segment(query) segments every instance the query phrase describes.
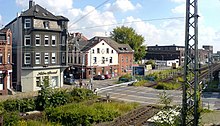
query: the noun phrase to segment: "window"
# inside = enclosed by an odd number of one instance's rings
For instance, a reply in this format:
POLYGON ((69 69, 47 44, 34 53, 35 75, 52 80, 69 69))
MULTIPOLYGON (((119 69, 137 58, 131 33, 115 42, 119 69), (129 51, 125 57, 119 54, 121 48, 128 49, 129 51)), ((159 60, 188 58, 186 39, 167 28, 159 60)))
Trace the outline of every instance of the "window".
POLYGON ((51 59, 52 57, 52 63, 56 63, 56 53, 52 53, 51 59))
POLYGON ((35 64, 40 64, 40 53, 35 53, 35 64))
POLYGON ((43 24, 44 24, 44 28, 49 29, 49 21, 44 21, 43 24))
POLYGON ((37 87, 41 87, 41 77, 36 77, 36 85, 37 87))
POLYGON ((0 53, 0 64, 2 64, 2 60, 3 56, 2 58, 2 53, 0 53))
POLYGON ((96 64, 97 62, 97 57, 93 57, 93 64, 96 64))
POLYGON ((101 44, 104 45, 104 43, 101 44))
POLYGON ((25 28, 26 29, 31 27, 31 20, 29 19, 25 19, 24 29, 25 28))
POLYGON ((78 60, 78 64, 82 63, 79 61, 81 61, 81 57, 79 55, 78 60))
POLYGON ((122 64, 124 61, 124 59, 122 55, 122 64))
POLYGON ((45 53, 44 56, 44 62, 45 64, 49 64, 49 53, 45 53))
POLYGON ((7 58, 7 63, 10 64, 10 53, 9 51, 7 58))
POLYGON ((74 60, 75 65, 77 62, 77 57, 75 55, 74 60))
POLYGON ((24 45, 26 46, 30 46, 31 42, 30 44, 30 35, 25 35, 25 41, 24 45))
POLYGON ((100 53, 100 49, 98 47, 97 49, 97 53, 99 54, 100 53))
POLYGON ((7 44, 10 44, 10 35, 8 35, 7 38, 7 44))
POLYGON ((52 88, 59 86, 58 85, 58 76, 52 76, 51 79, 52 86, 51 84, 52 88))
POLYGON ((112 61, 112 57, 110 57, 109 62, 112 63, 114 63, 112 61))
POLYGON ((102 57, 102 64, 105 64, 105 57, 102 57))
POLYGON ((65 58, 66 56, 64 52, 62 54, 62 63, 65 63, 65 58))
POLYGON ((24 56, 24 64, 27 64, 25 65, 31 64, 31 54, 29 53, 25 53, 24 56))
POLYGON ((107 48, 106 51, 107 54, 109 54, 109 48, 107 48))
POLYGON ((95 50, 93 48, 92 51, 93 55, 95 52, 95 50))
POLYGON ((35 35, 35 42, 36 46, 40 46, 40 35, 35 35))
POLYGON ((56 46, 56 36, 54 35, 52 35, 52 46, 56 46))
POLYGON ((128 56, 126 56, 126 61, 128 64, 128 56))
POLYGON ((45 46, 49 46, 49 36, 47 35, 46 34, 44 40, 45 38, 45 46))
POLYGON ((62 46, 65 46, 65 36, 62 36, 62 46))
POLYGON ((112 50, 111 52, 113 55, 114 51, 114 50, 112 50))

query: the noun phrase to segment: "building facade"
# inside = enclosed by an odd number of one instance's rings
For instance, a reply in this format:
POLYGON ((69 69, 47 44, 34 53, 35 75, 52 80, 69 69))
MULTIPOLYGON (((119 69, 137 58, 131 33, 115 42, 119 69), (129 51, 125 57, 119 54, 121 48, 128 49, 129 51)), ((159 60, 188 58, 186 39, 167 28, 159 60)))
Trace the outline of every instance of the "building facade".
POLYGON ((113 76, 118 76, 118 53, 106 40, 101 37, 95 37, 89 40, 82 40, 80 36, 79 35, 77 40, 74 36, 72 39, 69 39, 69 43, 73 43, 68 47, 73 47, 69 50, 68 59, 70 68, 67 71, 68 75, 69 73, 73 74, 74 78, 92 78, 92 76, 99 75, 110 74, 113 76))
POLYGON ((11 29, 4 29, 0 30, 0 95, 7 95, 9 90, 10 91, 11 91, 12 83, 12 51, 12 34, 10 30, 11 29))
POLYGON ((183 66, 184 64, 184 57, 185 47, 183 46, 178 46, 174 45, 168 46, 161 46, 155 45, 157 46, 148 46, 146 52, 147 50, 147 53, 144 59, 148 60, 152 59, 150 60, 159 60, 163 61, 172 60, 178 59, 179 60, 178 62, 180 66, 183 66))
POLYGON ((14 88, 23 92, 34 91, 41 89, 41 85, 43 85, 45 80, 49 80, 49 85, 52 87, 62 87, 63 83, 63 72, 67 66, 67 32, 68 34, 67 27, 68 19, 62 16, 56 16, 51 13, 39 5, 30 0, 29 3, 29 9, 23 12, 19 15, 12 21, 5 26, 11 29, 13 34, 13 63, 14 61, 13 70, 13 78, 14 88))

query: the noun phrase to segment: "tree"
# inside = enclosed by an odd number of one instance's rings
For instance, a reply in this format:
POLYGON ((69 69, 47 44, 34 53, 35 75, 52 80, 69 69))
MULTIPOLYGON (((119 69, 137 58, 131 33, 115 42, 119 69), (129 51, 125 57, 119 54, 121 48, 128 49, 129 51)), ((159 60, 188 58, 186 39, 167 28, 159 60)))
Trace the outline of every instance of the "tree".
POLYGON ((138 35, 133 28, 129 27, 121 26, 122 27, 118 27, 114 28, 110 35, 111 35, 111 38, 115 40, 117 42, 121 44, 129 44, 129 45, 134 51, 134 53, 135 61, 139 61, 140 60, 145 56, 146 52, 146 47, 144 44, 143 46, 144 38, 142 35, 138 35))

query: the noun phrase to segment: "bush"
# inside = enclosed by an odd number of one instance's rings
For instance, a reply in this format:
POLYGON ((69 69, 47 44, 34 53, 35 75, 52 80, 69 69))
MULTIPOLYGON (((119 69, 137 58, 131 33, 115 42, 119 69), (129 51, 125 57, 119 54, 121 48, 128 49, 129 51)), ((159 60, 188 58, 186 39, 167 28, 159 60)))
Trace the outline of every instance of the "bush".
POLYGON ((17 126, 18 121, 20 120, 19 112, 15 111, 16 112, 8 112, 3 114, 3 118, 4 116, 3 121, 3 122, 5 126, 17 126))
POLYGON ((170 82, 172 83, 159 82, 158 85, 155 86, 156 89, 160 89, 169 90, 173 90, 177 89, 182 85, 178 83, 174 83, 170 82))
POLYGON ((33 98, 25 98, 23 99, 14 99, 16 100, 9 99, 3 102, 3 106, 5 110, 9 112, 18 111, 23 112, 32 111, 36 109, 35 103, 35 99, 33 98))
POLYGON ((149 81, 145 80, 140 80, 142 81, 135 82, 134 85, 135 86, 143 86, 149 81))
POLYGON ((69 104, 61 107, 55 108, 50 108, 46 109, 45 114, 49 121, 54 122, 54 123, 59 122, 63 125, 91 125, 94 123, 98 123, 102 122, 111 121, 115 118, 128 111, 129 111, 134 108, 138 104, 131 104, 111 103, 95 103, 89 106, 81 103, 77 103, 79 104, 69 104))

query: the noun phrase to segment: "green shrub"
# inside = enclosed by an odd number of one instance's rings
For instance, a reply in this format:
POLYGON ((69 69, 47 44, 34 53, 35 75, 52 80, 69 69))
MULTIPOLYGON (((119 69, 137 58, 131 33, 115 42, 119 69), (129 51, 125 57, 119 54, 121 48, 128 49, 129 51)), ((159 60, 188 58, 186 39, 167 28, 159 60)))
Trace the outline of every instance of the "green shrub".
POLYGON ((181 85, 182 84, 172 82, 174 83, 171 82, 169 83, 162 82, 159 82, 158 85, 155 86, 156 89, 160 89, 169 90, 173 90, 178 89, 181 85))
POLYGON ((90 104, 89 106, 81 103, 77 103, 75 104, 70 104, 56 108, 47 108, 45 112, 45 114, 48 120, 55 123, 58 122, 59 122, 63 125, 91 125, 94 123, 98 123, 102 122, 111 121, 115 118, 128 111, 129 111, 138 105, 136 104, 109 103, 98 103, 90 104))
POLYGON ((35 110, 36 106, 35 105, 35 99, 33 98, 26 98, 22 99, 13 99, 15 100, 9 99, 3 102, 4 109, 9 112, 17 111, 24 112, 31 111, 35 110))
POLYGON ((135 82, 134 85, 135 86, 143 86, 149 81, 145 80, 140 80, 142 81, 135 82))
POLYGON ((4 125, 7 126, 17 126, 17 124, 20 119, 19 112, 15 111, 16 112, 7 112, 3 114, 4 119, 3 120, 4 125))

